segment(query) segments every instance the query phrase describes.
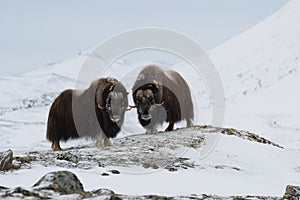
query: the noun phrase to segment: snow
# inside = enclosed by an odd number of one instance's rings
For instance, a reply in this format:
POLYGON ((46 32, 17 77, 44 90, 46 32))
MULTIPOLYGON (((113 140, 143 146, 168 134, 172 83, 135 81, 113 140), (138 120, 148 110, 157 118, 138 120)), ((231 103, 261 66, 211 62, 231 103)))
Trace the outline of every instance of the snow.
POLYGON ((237 37, 220 46, 211 53, 211 56, 219 70, 225 87, 225 91, 227 98, 226 116, 225 126, 232 126, 256 132, 279 143, 288 148, 297 149, 299 145, 299 133, 300 112, 299 108, 300 93, 296 91, 300 85, 300 62, 299 58, 300 52, 299 44, 300 27, 295 25, 300 20, 300 16, 298 12, 300 5, 300 1, 291 1, 279 11, 268 18, 237 37))
MULTIPOLYGON (((265 20, 224 44, 209 53, 222 77, 226 95, 226 117, 223 125, 253 132, 283 146, 283 149, 268 145, 257 143, 226 135, 214 135, 218 142, 214 149, 205 158, 196 150, 190 149, 184 152, 184 156, 197 160, 197 166, 193 169, 179 170, 175 172, 170 172, 164 169, 147 169, 140 167, 130 167, 110 166, 102 168, 96 166, 88 170, 66 168, 76 174, 83 183, 85 190, 90 190, 100 188, 108 188, 117 193, 129 194, 133 195, 138 194, 187 195, 204 193, 228 196, 233 195, 255 195, 282 196, 285 188, 288 184, 300 185, 300 111, 299 107, 300 97, 300 44, 299 40, 300 28, 297 24, 300 20, 300 1, 292 0, 280 10, 265 20), (110 169, 118 169, 122 174, 105 177, 100 175, 110 169)), ((33 151, 49 151, 51 144, 45 139, 46 124, 48 112, 53 99, 64 89, 74 87, 80 68, 90 54, 85 53, 69 61, 46 66, 20 76, 6 77, 0 77, 0 152, 11 148, 15 155, 23 155, 33 151)), ((195 71, 187 70, 188 65, 186 62, 172 63, 172 67, 179 71, 187 81, 191 88, 196 111, 199 115, 194 124, 209 124, 211 120, 212 108, 210 101, 210 93, 207 88, 205 81, 194 75, 195 71)), ((46 173, 66 169, 59 167, 35 165, 29 168, 0 174, 0 185, 11 187, 21 186, 30 187, 46 173)), ((135 69, 136 63, 121 57, 109 70, 104 72, 104 76, 112 76, 122 81, 129 92, 141 68, 135 69)), ((127 112, 124 127, 119 137, 145 132, 138 123, 135 111, 127 112)), ((62 143, 62 149, 81 145, 91 145, 93 141, 82 139, 62 143)), ((186 124, 180 122, 179 127, 186 124)), ((128 102, 132 103, 131 95, 128 102)), ((97 62, 96 56, 92 62, 97 62)), ((82 83, 85 87, 89 83, 82 83)))

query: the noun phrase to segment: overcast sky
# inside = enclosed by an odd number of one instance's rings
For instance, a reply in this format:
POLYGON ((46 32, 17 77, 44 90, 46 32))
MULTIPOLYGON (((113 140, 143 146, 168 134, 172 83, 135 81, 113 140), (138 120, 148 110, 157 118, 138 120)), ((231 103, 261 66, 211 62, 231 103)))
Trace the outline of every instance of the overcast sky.
POLYGON ((90 50, 109 37, 123 31, 141 27, 159 27, 177 30, 191 37, 207 49, 212 49, 257 23, 273 13, 286 4, 289 0, 191 0, 187 1, 165 0, 153 0, 149 1, 135 0, 124 1, 120 0, 109 0, 105 1, 95 0, 27 0, 0 0, 0 76, 7 75, 17 75, 51 63, 70 59, 77 56, 80 51, 90 50))

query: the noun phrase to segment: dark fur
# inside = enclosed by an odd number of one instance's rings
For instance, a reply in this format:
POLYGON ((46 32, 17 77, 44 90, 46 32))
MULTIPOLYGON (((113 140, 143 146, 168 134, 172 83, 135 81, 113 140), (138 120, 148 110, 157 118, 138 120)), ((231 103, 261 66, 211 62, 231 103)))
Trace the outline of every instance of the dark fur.
POLYGON ((112 138, 117 135, 124 120, 124 112, 128 105, 127 94, 126 90, 123 85, 114 79, 108 78, 103 78, 95 81, 85 90, 82 91, 69 89, 62 92, 54 101, 50 109, 47 126, 47 132, 46 136, 48 140, 52 142, 52 148, 56 146, 60 150, 59 141, 65 141, 69 139, 81 137, 88 137, 95 138, 97 134, 103 132, 107 138, 112 138), (109 111, 108 106, 111 100, 108 96, 111 91, 121 92, 124 98, 123 105, 124 109, 120 113, 121 118, 118 123, 112 121, 110 117, 111 112, 109 111), (99 103, 103 109, 97 108, 99 103))
POLYGON ((141 125, 147 129, 151 129, 157 124, 162 124, 164 121, 169 122, 169 127, 165 130, 168 131, 173 130, 174 123, 184 120, 188 121, 188 126, 192 126, 192 121, 194 117, 193 105, 190 90, 185 80, 176 72, 172 70, 164 71, 160 68, 154 65, 146 66, 140 73, 132 89, 133 93, 133 99, 138 111, 138 118, 141 125), (145 93, 142 99, 146 101, 142 102, 142 104, 136 95, 139 90, 145 91, 150 89, 153 93, 154 99, 151 100, 151 105, 149 108, 149 103, 145 93), (151 111, 152 120, 145 120, 141 117, 143 113, 149 114, 147 113, 151 111), (157 106, 157 104, 162 104, 162 106, 157 106))

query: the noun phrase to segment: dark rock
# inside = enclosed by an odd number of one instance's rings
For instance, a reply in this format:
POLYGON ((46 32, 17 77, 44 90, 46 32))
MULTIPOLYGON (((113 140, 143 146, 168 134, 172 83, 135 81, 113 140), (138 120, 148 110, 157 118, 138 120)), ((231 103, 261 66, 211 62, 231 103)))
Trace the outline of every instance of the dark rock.
POLYGON ((93 190, 92 193, 98 196, 103 195, 114 195, 115 193, 111 190, 103 188, 99 188, 101 189, 93 190))
POLYGON ((98 167, 100 167, 104 168, 106 166, 102 163, 98 163, 98 167))
POLYGON ((169 170, 167 171, 174 172, 179 170, 174 167, 169 167, 165 169, 169 170))
POLYGON ((175 198, 170 197, 161 196, 157 195, 147 195, 143 197, 145 197, 145 198, 153 200, 171 200, 175 198))
POLYGON ((13 154, 12 150, 9 149, 9 150, 0 153, 0 171, 6 171, 11 169, 12 168, 13 154))
POLYGON ((115 195, 111 195, 110 200, 123 200, 123 198, 119 197, 121 196, 115 195))
POLYGON ((6 196, 13 196, 17 194, 22 195, 24 197, 36 197, 40 199, 45 199, 47 198, 43 198, 36 192, 21 188, 22 187, 18 187, 7 191, 6 194, 6 196))
POLYGON ((119 174, 121 173, 117 170, 111 170, 109 171, 113 174, 119 174))
POLYGON ((59 160, 65 160, 70 162, 77 163, 79 160, 78 156, 75 155, 69 152, 65 153, 59 154, 55 157, 59 160))
POLYGON ((7 190, 9 188, 1 186, 0 187, 0 191, 5 190, 7 190))
POLYGON ((52 190, 61 194, 73 194, 75 193, 79 194, 83 194, 84 192, 83 186, 79 179, 78 179, 76 175, 71 172, 65 171, 59 171, 57 172, 52 172, 47 174, 38 181, 33 187, 37 190, 52 190))
POLYGON ((37 160, 36 157, 37 156, 25 156, 21 157, 16 157, 14 158, 15 160, 20 162, 21 164, 30 163, 37 160))
POLYGON ((299 186, 295 186, 289 185, 286 188, 286 189, 283 199, 294 200, 299 200, 300 198, 300 188, 299 186))
POLYGON ((100 175, 105 176, 109 176, 109 174, 107 173, 103 173, 100 175))
POLYGON ((160 168, 156 163, 149 161, 145 161, 142 166, 145 168, 151 168, 156 169, 160 168))

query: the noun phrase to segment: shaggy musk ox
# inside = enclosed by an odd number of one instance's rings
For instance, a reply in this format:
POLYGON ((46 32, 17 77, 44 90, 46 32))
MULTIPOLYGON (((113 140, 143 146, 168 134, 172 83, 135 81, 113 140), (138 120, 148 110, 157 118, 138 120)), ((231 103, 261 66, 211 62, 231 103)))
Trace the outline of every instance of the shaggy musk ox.
POLYGON ((163 71, 162 69, 154 65, 149 65, 140 72, 132 89, 133 93, 132 93, 134 102, 137 109, 138 117, 140 123, 147 130, 146 133, 157 133, 157 125, 161 124, 166 121, 169 122, 169 126, 164 131, 172 131, 175 123, 185 119, 187 122, 187 127, 191 127, 193 124, 194 113, 191 95, 189 88, 185 80, 176 72, 172 70, 163 71))
POLYGON ((62 92, 54 101, 50 109, 47 126, 47 132, 46 136, 48 140, 52 142, 52 150, 61 150, 59 142, 74 138, 85 137, 96 138, 97 140, 96 146, 101 147, 103 146, 103 139, 104 141, 104 146, 111 145, 109 138, 114 138, 119 132, 124 120, 124 115, 128 105, 127 93, 125 87, 118 81, 112 78, 101 78, 91 83, 91 85, 85 90, 73 90, 69 89, 62 92))

